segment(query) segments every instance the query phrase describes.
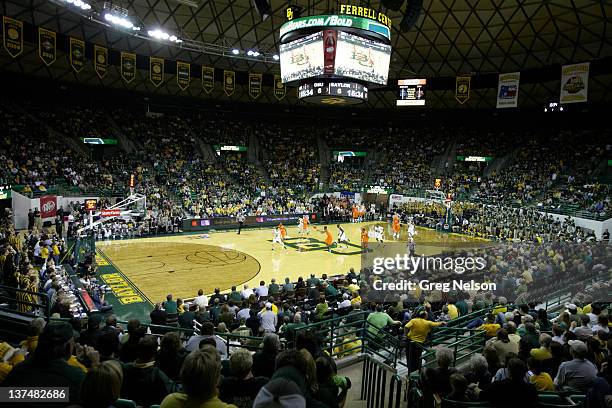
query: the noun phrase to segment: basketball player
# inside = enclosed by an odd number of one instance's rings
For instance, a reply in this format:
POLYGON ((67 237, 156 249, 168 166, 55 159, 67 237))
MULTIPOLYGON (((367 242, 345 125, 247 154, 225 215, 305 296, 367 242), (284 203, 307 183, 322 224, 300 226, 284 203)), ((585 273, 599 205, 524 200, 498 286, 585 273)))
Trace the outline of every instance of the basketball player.
POLYGON ((287 231, 285 227, 281 222, 278 226, 279 229, 281 233, 281 237, 283 241, 287 238, 287 231))
POLYGON ((337 227, 339 231, 338 236, 338 247, 347 248, 348 248, 348 245, 344 244, 341 247, 341 243, 345 243, 350 241, 349 240, 343 228, 338 224, 337 227))
POLYGON ((333 244, 333 238, 332 234, 329 230, 327 226, 324 226, 324 227, 323 231, 319 231, 323 234, 325 234, 325 239, 324 241, 327 247, 328 252, 331 252, 331 248, 333 244))
POLYGON ((380 243, 381 244, 383 244, 384 240, 384 229, 382 225, 376 225, 374 228, 374 233, 376 241, 380 243))
POLYGON ((393 238, 394 240, 398 240, 400 236, 400 227, 401 229, 400 218, 399 216, 396 212, 393 216, 392 226, 393 234, 393 238))
POLYGON ((412 219, 411 217, 408 221, 408 226, 407 230, 408 238, 412 238, 417 234, 415 228, 415 227, 412 221, 412 219))
POLYGON ((282 248, 286 250, 286 247, 283 241, 280 228, 278 226, 274 228, 274 237, 272 243, 272 250, 275 250, 275 245, 279 243, 282 247, 282 248))
POLYGON ((310 233, 309 222, 308 216, 304 214, 303 219, 303 224, 304 230, 306 237, 308 237, 310 233))
POLYGON ((368 250, 368 240, 369 242, 368 232, 367 232, 365 227, 362 227, 361 230, 361 242, 362 252, 367 252, 368 250))

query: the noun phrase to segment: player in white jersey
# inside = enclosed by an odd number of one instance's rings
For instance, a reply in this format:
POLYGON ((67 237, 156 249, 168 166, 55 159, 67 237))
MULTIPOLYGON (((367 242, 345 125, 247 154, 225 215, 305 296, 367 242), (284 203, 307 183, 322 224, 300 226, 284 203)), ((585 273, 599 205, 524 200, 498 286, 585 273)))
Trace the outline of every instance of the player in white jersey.
POLYGON ((349 240, 343 228, 338 224, 337 227, 339 231, 338 234, 338 247, 347 248, 348 248, 348 245, 346 245, 346 242, 349 242, 349 240), (345 243, 342 245, 341 247, 341 243, 345 243))
POLYGON ((374 228, 375 238, 377 242, 383 243, 384 239, 384 229, 382 225, 376 225, 374 228))
POLYGON ((272 250, 276 250, 275 249, 276 244, 280 244, 284 250, 286 247, 282 239, 280 227, 275 227, 274 230, 274 235, 272 243, 272 250))
POLYGON ((413 238, 417 233, 415 229, 415 227, 411 220, 410 222, 409 220, 407 227, 407 232, 408 238, 413 238))

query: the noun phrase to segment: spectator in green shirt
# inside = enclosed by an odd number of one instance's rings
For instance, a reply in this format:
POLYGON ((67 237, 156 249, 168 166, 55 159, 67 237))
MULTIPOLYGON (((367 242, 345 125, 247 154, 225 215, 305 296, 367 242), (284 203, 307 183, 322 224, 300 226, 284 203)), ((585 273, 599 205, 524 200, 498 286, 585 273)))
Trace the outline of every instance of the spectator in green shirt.
POLYGON ((332 285, 326 282, 323 284, 325 291, 325 296, 328 298, 334 299, 338 294, 338 292, 336 288, 332 285))
POLYGON ((276 295, 279 293, 280 289, 279 285, 276 282, 275 278, 272 278, 268 289, 270 290, 268 292, 269 296, 276 295))
POLYGON ((236 290, 236 286, 232 286, 230 295, 229 296, 229 300, 231 300, 235 302, 241 302, 242 298, 242 297, 239 291, 236 290))
POLYGON ((370 314, 367 319, 368 325, 368 331, 371 337, 375 338, 380 336, 380 331, 384 328, 389 325, 394 325, 402 323, 393 319, 383 310, 383 306, 379 303, 376 307, 376 311, 370 314))
POLYGON ((315 274, 311 274, 309 279, 306 281, 308 287, 314 286, 318 286, 320 284, 320 280, 319 279, 315 277, 315 274))
POLYGON ((177 314, 178 312, 178 307, 176 301, 173 300, 172 295, 173 294, 168 294, 166 299, 168 299, 164 303, 164 308, 167 314, 177 314))

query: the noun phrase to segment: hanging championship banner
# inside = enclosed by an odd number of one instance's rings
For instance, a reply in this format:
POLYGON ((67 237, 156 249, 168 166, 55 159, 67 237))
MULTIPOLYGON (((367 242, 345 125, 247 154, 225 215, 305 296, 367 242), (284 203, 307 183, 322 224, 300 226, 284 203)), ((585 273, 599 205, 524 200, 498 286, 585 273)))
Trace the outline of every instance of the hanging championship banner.
POLYGON ((135 78, 136 72, 136 54, 133 53, 121 52, 121 75, 126 83, 130 83, 135 78))
POLYGON ((282 100, 286 95, 286 87, 284 83, 283 84, 282 79, 280 75, 275 75, 274 78, 274 95, 278 101, 282 100))
POLYGON ((108 66, 108 50, 105 48, 98 45, 94 45, 94 67, 95 71, 100 78, 102 78, 106 75, 108 66))
POLYGON ((457 76, 456 79, 456 86, 455 99, 461 104, 463 104, 469 100, 470 94, 470 88, 471 76, 457 76))
POLYGON ((180 89, 184 91, 189 87, 190 81, 190 64, 185 62, 177 61, 177 69, 176 73, 177 83, 180 89))
POLYGON ((16 20, 6 16, 3 16, 3 45, 8 54, 14 58, 20 55, 23 51, 23 22, 16 20))
POLYGON ((205 92, 208 94, 214 89, 214 67, 210 67, 202 66, 201 76, 202 86, 205 92))
POLYGON ((589 62, 576 64, 566 65, 562 66, 560 101, 561 104, 568 103, 576 103, 587 102, 589 69, 590 64, 589 62))
POLYGON ((260 73, 249 73, 249 93, 252 98, 255 99, 261 94, 262 88, 262 74, 260 73))
POLYGON ((39 27, 38 33, 39 35, 39 56, 44 63, 48 66, 54 63, 56 59, 56 33, 52 31, 44 29, 39 27))
POLYGON ((210 67, 202 66, 202 74, 201 76, 202 86, 205 92, 208 94, 213 90, 214 86, 214 67, 210 67))
POLYGON ((81 72, 84 67, 85 63, 85 42, 81 40, 76 38, 70 37, 70 63, 72 67, 77 73, 81 72))
POLYGON ((164 75, 164 58, 150 57, 150 81, 157 87, 163 83, 164 75))
POLYGON ((509 73, 499 74, 497 97, 497 108, 509 108, 518 106, 518 97, 520 76, 520 72, 509 73))
POLYGON ((228 71, 224 70, 224 80, 223 82, 224 86, 224 90, 227 96, 231 96, 234 92, 235 88, 235 72, 233 71, 228 71))

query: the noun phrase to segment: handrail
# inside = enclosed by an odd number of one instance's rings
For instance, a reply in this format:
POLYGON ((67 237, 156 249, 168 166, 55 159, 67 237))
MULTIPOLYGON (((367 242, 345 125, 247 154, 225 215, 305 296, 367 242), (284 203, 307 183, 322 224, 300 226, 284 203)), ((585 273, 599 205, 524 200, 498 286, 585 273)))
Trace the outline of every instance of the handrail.
POLYGON ((0 303, 15 304, 15 308, 0 307, 0 309, 7 310, 15 313, 38 317, 38 313, 24 312, 19 311, 19 305, 31 306, 33 310, 42 310, 42 317, 49 317, 50 315, 51 305, 47 293, 27 290, 17 288, 5 285, 0 285, 0 303), (34 296, 35 298, 40 299, 40 303, 36 302, 31 302, 18 299, 17 294, 21 293, 34 296), (16 296, 10 296, 12 292, 16 296), (9 293, 7 295, 3 293, 9 293))

